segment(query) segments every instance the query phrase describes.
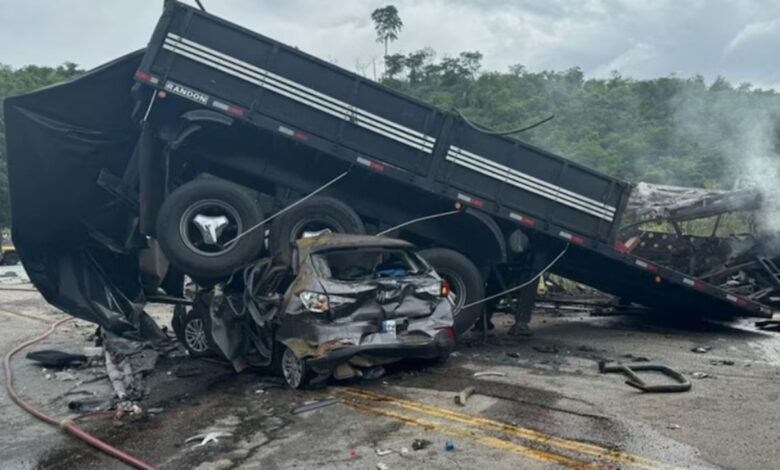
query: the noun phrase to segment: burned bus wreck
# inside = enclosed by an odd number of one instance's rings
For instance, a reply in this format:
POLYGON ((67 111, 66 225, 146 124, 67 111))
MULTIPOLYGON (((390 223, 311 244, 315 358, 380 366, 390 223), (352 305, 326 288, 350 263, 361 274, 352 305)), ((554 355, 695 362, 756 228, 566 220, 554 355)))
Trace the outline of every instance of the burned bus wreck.
POLYGON ((628 249, 634 254, 657 262, 706 282, 716 285, 736 296, 758 301, 774 307, 780 307, 780 270, 778 266, 780 251, 780 234, 762 224, 766 195, 759 188, 725 191, 655 185, 640 183, 633 192, 627 208, 627 218, 632 221, 622 229, 621 234, 628 249))

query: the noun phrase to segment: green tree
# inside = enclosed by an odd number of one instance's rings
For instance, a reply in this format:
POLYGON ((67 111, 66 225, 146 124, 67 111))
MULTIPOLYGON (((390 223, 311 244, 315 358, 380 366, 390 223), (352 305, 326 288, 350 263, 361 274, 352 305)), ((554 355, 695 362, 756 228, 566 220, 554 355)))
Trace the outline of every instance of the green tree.
POLYGON ((392 5, 385 6, 387 7, 375 9, 370 16, 373 21, 377 37, 376 42, 384 44, 384 51, 386 74, 387 72, 387 62, 389 42, 394 41, 398 39, 398 34, 402 30, 403 24, 396 7, 392 5))

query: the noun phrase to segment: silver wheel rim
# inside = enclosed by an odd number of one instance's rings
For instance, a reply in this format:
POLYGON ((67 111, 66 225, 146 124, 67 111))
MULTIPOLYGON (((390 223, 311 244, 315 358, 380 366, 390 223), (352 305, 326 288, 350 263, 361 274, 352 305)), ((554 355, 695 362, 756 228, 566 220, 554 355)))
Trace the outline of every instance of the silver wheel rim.
POLYGON ((205 353, 209 348, 206 338, 206 334, 204 326, 204 322, 200 319, 196 318, 191 320, 186 324, 184 334, 188 348, 197 353, 205 353))
POLYGON ((182 241, 188 249, 200 255, 210 257, 221 256, 233 249, 237 244, 227 244, 243 231, 243 224, 241 218, 235 208, 223 201, 215 199, 200 200, 188 207, 180 219, 179 232, 182 241), (217 240, 213 243, 204 239, 196 224, 196 220, 198 216, 210 218, 225 217, 229 223, 224 227, 220 229, 217 240))
POLYGON ((448 298, 452 305, 453 318, 461 312, 466 301, 466 297, 464 293, 466 290, 465 284, 461 278, 448 271, 436 270, 439 275, 450 285, 450 293, 448 298))
POLYGON ((286 348, 282 357, 282 372, 286 381, 291 388, 297 388, 300 386, 303 376, 304 370, 304 366, 302 361, 295 357, 294 353, 288 348, 286 348))

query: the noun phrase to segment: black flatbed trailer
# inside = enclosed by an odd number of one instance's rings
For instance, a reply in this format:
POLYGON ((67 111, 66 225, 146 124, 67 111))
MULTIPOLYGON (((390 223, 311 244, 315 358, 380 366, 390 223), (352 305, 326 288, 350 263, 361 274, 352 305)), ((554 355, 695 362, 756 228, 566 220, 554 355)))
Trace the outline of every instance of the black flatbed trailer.
POLYGON ((567 253, 551 270, 563 276, 655 308, 727 316, 773 316, 771 307, 726 292, 695 278, 630 254, 616 237, 631 188, 628 184, 518 140, 482 133, 451 112, 445 112, 276 41, 183 4, 170 2, 157 26, 136 75, 136 80, 157 92, 155 107, 163 95, 217 112, 266 132, 277 134, 354 167, 444 199, 463 204, 497 220, 502 230, 512 226, 571 244, 567 253))

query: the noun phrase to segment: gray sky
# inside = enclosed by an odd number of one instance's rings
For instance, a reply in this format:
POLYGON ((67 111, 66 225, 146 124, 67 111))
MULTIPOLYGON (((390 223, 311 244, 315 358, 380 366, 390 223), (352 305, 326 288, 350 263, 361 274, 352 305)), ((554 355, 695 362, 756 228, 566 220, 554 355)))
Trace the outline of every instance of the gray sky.
MULTIPOLYGON (((736 83, 747 81, 763 87, 780 88, 780 0, 380 0, 202 0, 212 13, 353 70, 361 68, 371 75, 371 67, 361 66, 382 55, 369 17, 374 8, 395 3, 405 25, 398 41, 391 45, 391 52, 407 52, 430 46, 441 56, 471 49, 483 52, 485 69, 505 71, 510 64, 523 64, 530 70, 560 70, 579 65, 589 77, 602 77, 617 69, 625 76, 649 78, 675 74, 684 77, 699 73, 711 80, 719 74, 736 83)), ((164 2, 155 0, 0 0, 0 62, 16 67, 28 64, 56 65, 69 60, 88 68, 145 45, 164 2)))

